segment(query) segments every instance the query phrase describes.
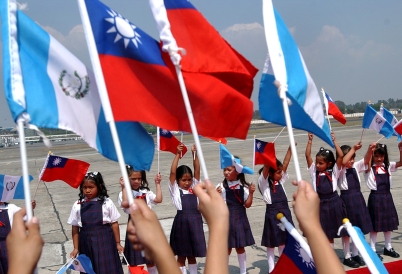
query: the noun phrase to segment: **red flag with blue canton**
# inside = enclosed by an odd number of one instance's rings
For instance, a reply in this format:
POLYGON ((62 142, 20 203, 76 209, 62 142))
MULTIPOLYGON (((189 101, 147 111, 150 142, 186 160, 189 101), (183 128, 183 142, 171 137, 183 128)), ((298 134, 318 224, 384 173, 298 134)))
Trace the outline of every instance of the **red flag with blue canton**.
MULTIPOLYGON (((177 151, 177 146, 181 143, 170 131, 160 128, 160 135, 159 133, 160 138, 159 142, 160 146, 159 150, 166 151, 170 152, 176 155, 177 151)), ((187 147, 183 144, 184 147, 180 156, 181 159, 184 156, 187 151, 187 147)))
POLYGON ((74 188, 78 188, 80 185, 90 165, 89 163, 79 160, 71 159, 58 156, 54 155, 48 155, 48 157, 43 168, 39 177, 39 180, 46 182, 51 182, 56 180, 60 180, 65 182, 74 188))
POLYGON ((279 259, 274 269, 271 273, 274 274, 285 274, 289 273, 296 274, 317 274, 314 262, 304 250, 300 245, 293 237, 293 236, 286 231, 287 237, 286 244, 282 254, 279 259))
POLYGON ((276 157, 274 143, 266 142, 262 141, 258 139, 255 139, 255 152, 254 165, 261 164, 263 164, 273 168, 276 170, 277 168, 276 161, 276 157))
MULTIPOLYGON (((85 0, 86 5, 104 77, 115 120, 120 121, 138 121, 158 126, 170 130, 179 130, 192 132, 176 75, 166 64, 163 59, 159 43, 121 15, 97 0, 85 0), (132 106, 139 106, 136 111, 132 111, 132 106)), ((249 97, 238 91, 231 85, 219 79, 216 75, 221 75, 225 78, 230 77, 224 72, 214 72, 210 74, 188 72, 184 71, 183 75, 192 107, 193 114, 199 135, 215 137, 227 136, 246 139, 253 112, 253 104, 249 97), (242 111, 242 115, 233 115, 228 109, 237 109, 242 111), (230 119, 231 123, 227 123, 230 119)), ((193 31, 199 34, 199 29, 193 31)), ((249 91, 251 95, 252 85, 249 91)))
POLYGON ((328 114, 333 116, 333 118, 343 124, 346 124, 346 120, 344 116, 332 99, 328 94, 324 91, 326 99, 328 103, 328 114))

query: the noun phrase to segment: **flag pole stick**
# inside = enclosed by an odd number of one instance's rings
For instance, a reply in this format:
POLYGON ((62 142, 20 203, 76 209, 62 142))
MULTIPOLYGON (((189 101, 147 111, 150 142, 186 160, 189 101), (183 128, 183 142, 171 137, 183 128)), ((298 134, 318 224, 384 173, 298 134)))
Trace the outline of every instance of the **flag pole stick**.
POLYGON ((283 127, 283 128, 272 142, 273 143, 275 143, 276 140, 284 130, 286 127, 283 127))
POLYGON ((28 222, 30 222, 32 218, 33 214, 31 198, 31 194, 29 184, 29 176, 27 159, 26 146, 25 138, 24 125, 24 120, 21 116, 17 121, 19 139, 20 147, 21 160, 23 179, 24 194, 26 211, 27 218, 28 222))
POLYGON ((34 195, 33 200, 35 200, 36 195, 39 185, 40 182, 43 174, 47 166, 49 158, 49 155, 53 154, 51 153, 53 152, 49 151, 43 167, 40 173, 38 178, 38 182, 34 195))
POLYGON ((92 29, 88 15, 87 8, 84 0, 77 0, 80 12, 82 23, 84 30, 89 52, 92 65, 94 72, 97 85, 102 105, 104 112, 105 118, 109 125, 119 165, 123 178, 129 204, 131 205, 134 201, 130 183, 129 182, 127 171, 126 171, 124 159, 118 135, 117 130, 112 111, 101 66, 93 34, 92 29))
POLYGON ((385 137, 386 136, 383 136, 378 140, 375 142, 377 143, 385 137))
POLYGON ((360 141, 359 142, 363 141, 362 140, 363 135, 365 130, 365 128, 363 128, 361 135, 360 141))
POLYGON ((32 199, 35 200, 36 195, 39 185, 39 184, 41 180, 38 180, 38 181, 34 194, 32 199))
POLYGON ((253 144, 253 172, 255 168, 255 149, 256 135, 254 135, 253 144))
POLYGON ((157 170, 159 175, 160 171, 160 129, 158 125, 157 130, 157 162, 158 166, 157 170))

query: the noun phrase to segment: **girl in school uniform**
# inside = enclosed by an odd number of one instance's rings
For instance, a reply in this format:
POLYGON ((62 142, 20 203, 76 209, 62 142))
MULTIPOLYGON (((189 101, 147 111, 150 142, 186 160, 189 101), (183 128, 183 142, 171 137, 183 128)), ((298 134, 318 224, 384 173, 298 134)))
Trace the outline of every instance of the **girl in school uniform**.
POLYGON ((108 198, 107 190, 101 174, 98 172, 88 172, 84 178, 80 186, 79 200, 75 202, 72 208, 68 222, 72 227, 72 235, 74 250, 70 253, 70 257, 74 258, 79 254, 84 254, 90 258, 95 273, 100 274, 108 274, 112 273, 123 274, 123 270, 118 252, 123 252, 124 248, 120 244, 120 237, 119 226, 117 221, 120 215, 112 200, 108 198))
POLYGON ((341 171, 343 154, 336 140, 333 132, 331 132, 332 139, 335 146, 338 157, 336 161, 332 151, 321 147, 317 155, 314 163, 311 156, 311 150, 313 135, 309 132, 305 155, 308 167, 308 171, 312 180, 312 184, 320 199, 320 223, 332 247, 334 247, 334 238, 348 236, 344 229, 339 237, 338 230, 342 223, 343 218, 347 218, 346 208, 336 189, 337 187, 337 182, 341 171))
POLYGON ((293 225, 291 213, 288 205, 288 201, 285 190, 283 186, 285 182, 289 177, 286 172, 291 158, 291 148, 289 147, 282 164, 277 158, 276 163, 277 169, 265 165, 260 171, 260 175, 258 181, 258 185, 264 201, 266 204, 266 208, 265 219, 261 243, 261 245, 267 247, 267 257, 270 274, 273 270, 275 265, 274 261, 275 257, 274 252, 275 247, 278 247, 279 257, 281 255, 286 243, 286 232, 281 230, 278 225, 280 223, 275 216, 279 213, 283 213, 289 222, 293 225))
POLYGON ((195 185, 199 183, 200 175, 200 166, 198 158, 196 154, 196 148, 193 144, 192 149, 194 172, 194 177, 192 169, 185 165, 177 166, 184 147, 182 143, 178 145, 176 154, 171 167, 169 189, 170 195, 177 211, 172 227, 170 237, 170 244, 174 253, 177 257, 177 261, 182 273, 186 273, 185 261, 187 257, 190 274, 197 274, 197 266, 196 257, 206 257, 206 245, 201 214, 198 210, 198 200, 192 190, 195 185))
MULTIPOLYGON (((373 250, 376 251, 376 240, 378 232, 383 232, 385 241, 385 246, 383 252, 384 255, 393 257, 394 258, 398 258, 401 256, 392 248, 391 241, 391 231, 398 229, 399 221, 397 212, 393 200, 390 188, 392 186, 391 173, 396 172, 398 167, 402 166, 402 142, 398 143, 399 155, 400 158, 398 162, 389 162, 387 147, 385 144, 375 143, 370 144, 369 149, 366 156, 370 158, 371 160, 366 171, 365 170, 364 176, 367 185, 371 191, 368 200, 368 208, 372 222, 373 230, 370 234, 370 244, 373 250)), ((377 253, 381 259, 383 258, 377 253)))
MULTIPOLYGON (((162 202, 162 193, 160 184, 161 182, 161 175, 159 174, 155 175, 156 195, 149 189, 145 171, 135 171, 132 166, 126 164, 126 168, 131 186, 134 199, 144 199, 150 209, 152 206, 162 202)), ((151 262, 147 260, 142 256, 140 251, 136 251, 128 239, 128 234, 126 230, 124 253, 124 255, 127 260, 129 265, 132 266, 146 264, 147 266, 148 273, 152 274, 156 274, 157 272, 155 265, 151 262)), ((122 201, 128 201, 127 195, 124 184, 123 178, 121 177, 119 182, 123 190, 119 193, 118 200, 118 204, 127 215, 128 213, 128 221, 130 221, 130 212, 129 208, 122 208, 122 201)))
MULTIPOLYGON (((21 208, 13 204, 5 202, 0 202, 0 274, 8 274, 8 256, 6 244, 6 240, 7 236, 10 232, 13 222, 14 214, 20 210, 21 208)), ((32 209, 35 209, 36 205, 36 201, 34 199, 32 202, 32 209)))
MULTIPOLYGON (((235 158, 235 166, 229 166, 223 169, 223 174, 225 178, 222 183, 222 184, 217 187, 217 191, 221 194, 227 205, 229 210, 229 224, 228 255, 230 255, 233 248, 235 248, 239 262, 240 274, 246 274, 246 256, 245 247, 250 246, 255 244, 248 218, 246 212, 246 208, 248 208, 252 205, 253 197, 256 188, 254 184, 246 182, 245 176, 243 172, 243 167, 240 163, 240 159, 234 156, 235 158)), ((249 174, 253 173, 252 169, 249 174)))
MULTIPOLYGON (((344 155, 342 162, 342 170, 338 182, 338 186, 341 191, 341 195, 340 196, 345 205, 349 221, 355 226, 359 227, 364 235, 372 231, 371 219, 363 196, 361 190, 361 183, 359 173, 366 170, 370 160, 368 156, 356 162, 355 161, 356 151, 363 147, 360 141, 352 147, 345 145, 340 147, 344 155)), ((344 265, 354 268, 365 265, 364 261, 359 255, 356 246, 352 243, 352 255, 350 252, 350 239, 347 235, 342 238, 343 247, 345 256, 343 262, 344 265)))

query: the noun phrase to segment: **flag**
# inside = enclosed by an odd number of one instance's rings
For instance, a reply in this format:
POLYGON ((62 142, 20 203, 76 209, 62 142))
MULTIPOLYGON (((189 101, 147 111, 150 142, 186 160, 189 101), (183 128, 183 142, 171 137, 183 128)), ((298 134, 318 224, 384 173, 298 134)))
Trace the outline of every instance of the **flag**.
POLYGON ((389 138, 393 135, 394 131, 394 129, 392 125, 373 108, 369 105, 367 105, 364 115, 362 123, 362 127, 367 129, 368 128, 374 129, 377 133, 379 133, 383 135, 387 138, 389 138))
POLYGON ((278 88, 274 83, 275 80, 279 82, 281 89, 286 89, 286 93, 292 125, 292 127, 310 132, 317 136, 330 145, 334 147, 330 133, 330 129, 324 115, 319 94, 315 84, 308 71, 301 54, 288 29, 277 11, 273 8, 271 0, 265 0, 263 4, 264 27, 268 48, 268 55, 264 67, 260 84, 259 97, 259 108, 261 116, 264 120, 285 126, 286 124, 282 101, 278 95, 278 88))
MULTIPOLYGON (((58 128, 74 132, 82 137, 90 146, 109 159, 117 161, 117 157, 109 126, 106 121, 94 77, 93 73, 80 61, 57 41, 22 12, 9 9, 8 1, 1 1, 1 10, 3 30, 2 34, 3 42, 3 65, 5 93, 13 118, 17 120, 20 115, 28 115, 28 123, 44 128, 58 128), (19 72, 16 68, 15 56, 19 56, 21 66, 19 72), (16 14, 17 22, 10 20, 10 11, 16 14), (14 26, 17 32, 8 32, 8 29, 14 30, 14 26), (15 86, 16 81, 21 86, 15 86)), ((154 151, 154 143, 152 137, 148 133, 139 123, 129 122, 116 123, 124 158, 124 161, 140 170, 149 170, 153 159, 154 151)))
MULTIPOLYGON (((158 148, 163 151, 168 151, 174 154, 178 153, 177 152, 177 146, 181 143, 170 131, 160 128, 159 129, 159 134, 160 138, 159 143, 160 147, 158 148)), ((184 146, 181 154, 180 157, 181 158, 184 156, 187 151, 187 147, 183 144, 184 146)))
POLYGON ((402 118, 399 122, 394 125, 394 128, 395 132, 396 132, 401 135, 402 135, 402 118))
POLYGON ((93 269, 92 264, 89 258, 84 254, 80 254, 75 258, 73 262, 70 266, 69 269, 74 269, 72 270, 79 271, 85 273, 91 274, 95 274, 94 270, 93 269))
POLYGON ((227 144, 227 140, 224 138, 207 137, 204 138, 208 138, 217 142, 221 143, 225 145, 227 144))
MULTIPOLYGON (((24 191, 23 180, 22 176, 16 176, 4 175, 0 174, 0 192, 1 202, 6 202, 13 199, 24 199, 24 191)), ((29 175, 29 181, 33 181, 33 176, 29 175)))
POLYGON ((220 155, 221 169, 223 169, 230 166, 234 166, 237 172, 240 173, 250 174, 254 174, 254 172, 251 168, 242 165, 240 159, 236 158, 228 151, 224 145, 220 144, 220 155))
POLYGON ((60 180, 65 182, 74 188, 78 188, 82 181, 85 176, 90 164, 86 162, 78 160, 66 158, 54 155, 49 154, 46 160, 43 168, 38 179, 47 182, 51 182, 56 180, 60 180))
POLYGON ((132 274, 145 274, 149 273, 144 269, 144 266, 129 266, 128 264, 129 273, 132 274))
POLYGON ((270 273, 275 274, 291 273, 294 274, 308 274, 317 273, 314 262, 289 232, 286 231, 287 235, 286 244, 281 256, 276 264, 274 270, 270 273))
MULTIPOLYGON (((380 115, 384 117, 394 128, 395 126, 398 122, 397 118, 387 109, 381 105, 380 110, 380 115)), ((398 137, 398 141, 402 140, 401 139, 401 135, 395 131, 393 135, 398 137)))
POLYGON ((254 147, 255 152, 254 159, 254 165, 261 164, 263 164, 273 168, 276 170, 277 169, 276 160, 275 150, 274 143, 266 142, 262 141, 258 139, 254 139, 254 143, 255 149, 254 147))
POLYGON ((332 115, 334 119, 335 119, 341 123, 344 124, 346 123, 346 120, 344 116, 332 99, 322 88, 323 96, 323 98, 326 109, 327 115, 332 115))
MULTIPOLYGON (((109 96, 114 115, 115 121, 139 121, 158 126, 168 130, 178 130, 191 132, 190 125, 176 74, 166 64, 163 59, 159 43, 121 15, 97 0, 85 0, 86 7, 109 96), (132 106, 142 106, 133 111, 132 106)), ((192 110, 199 135, 217 137, 227 136, 246 139, 253 112, 253 104, 249 97, 245 96, 229 85, 222 82, 213 75, 199 73, 183 72, 190 102, 192 102, 192 110), (241 110, 241 115, 233 115, 230 110, 237 109, 241 110)))

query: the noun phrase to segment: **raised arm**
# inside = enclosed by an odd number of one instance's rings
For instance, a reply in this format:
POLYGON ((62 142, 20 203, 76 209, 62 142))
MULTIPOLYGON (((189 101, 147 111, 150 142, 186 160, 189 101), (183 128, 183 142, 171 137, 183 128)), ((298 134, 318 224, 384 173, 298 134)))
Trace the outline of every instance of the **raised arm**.
POLYGON ((306 148, 305 155, 308 169, 312 165, 313 161, 311 155, 311 149, 313 137, 314 135, 312 133, 308 133, 308 140, 306 148))
POLYGON ((400 156, 400 158, 398 162, 396 162, 396 168, 400 167, 401 165, 402 167, 402 142, 399 142, 398 145, 399 152, 400 156))
POLYGON ((161 181, 162 179, 160 173, 156 174, 155 178, 156 192, 156 196, 154 200, 155 203, 161 203, 163 199, 163 197, 161 189, 161 181))
MULTIPOLYGON (((290 161, 292 154, 290 145, 289 147, 286 154, 284 159, 283 162, 283 166, 282 170, 285 172, 286 172, 290 161)), ((295 146, 297 146, 297 143, 295 143, 295 146)))
POLYGON ((362 143, 360 140, 358 143, 354 145, 346 155, 345 154, 342 161, 342 165, 344 166, 349 162, 347 161, 351 160, 356 151, 360 149, 362 147, 362 143))
POLYGON ((193 144, 191 149, 192 151, 193 160, 194 174, 194 178, 199 181, 200 179, 200 165, 198 156, 196 152, 197 152, 195 144, 193 144))
POLYGON ((335 135, 333 131, 331 131, 331 134, 332 140, 335 146, 336 152, 338 156, 338 158, 336 160, 336 164, 338 169, 341 169, 342 165, 343 157, 344 155, 341 148, 340 147, 337 142, 336 139, 335 135))
POLYGON ((176 179, 176 172, 177 168, 181 153, 184 147, 185 146, 181 143, 180 143, 177 148, 176 154, 174 158, 171 166, 171 170, 169 180, 170 180, 170 184, 173 185, 176 179))
POLYGON ((367 170, 365 172, 367 173, 371 171, 371 163, 372 155, 375 149, 377 143, 375 142, 374 142, 369 145, 369 146, 364 159, 364 164, 368 166, 367 170))

